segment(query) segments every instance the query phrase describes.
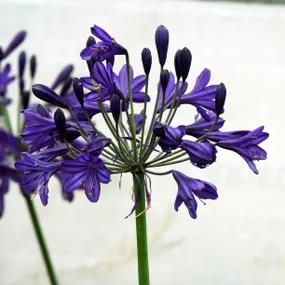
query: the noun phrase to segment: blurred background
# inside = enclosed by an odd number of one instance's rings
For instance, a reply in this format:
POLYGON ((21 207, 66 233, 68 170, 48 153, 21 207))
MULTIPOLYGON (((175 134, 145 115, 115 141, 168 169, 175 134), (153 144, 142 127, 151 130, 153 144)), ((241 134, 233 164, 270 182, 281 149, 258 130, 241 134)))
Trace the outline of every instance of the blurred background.
MULTIPOLYGON (((285 197, 284 128, 283 123, 285 79, 285 6, 277 4, 262 4, 256 2, 281 3, 285 1, 233 1, 166 1, 22 0, 0 0, 0 45, 7 43, 18 30, 26 29, 28 34, 24 47, 29 54, 36 53, 39 62, 37 82, 49 85, 59 70, 67 64, 75 64, 75 76, 87 75, 87 70, 79 55, 90 32, 89 28, 95 23, 103 27, 130 51, 131 61, 137 73, 142 73, 140 54, 143 47, 150 47, 154 54, 154 32, 159 23, 167 26, 170 32, 170 48, 167 67, 173 70, 173 57, 176 50, 186 45, 190 48, 193 56, 190 79, 190 87, 203 68, 208 67, 212 72, 212 83, 225 82, 228 92, 224 116, 226 120, 224 130, 253 129, 262 124, 271 136, 262 146, 269 152, 267 161, 258 163, 259 175, 253 174, 242 159, 234 153, 219 150, 217 162, 213 166, 203 170, 196 169, 187 162, 177 168, 190 176, 213 182, 218 188, 219 200, 209 201, 206 206, 199 204, 197 220, 192 220, 183 206, 177 214, 172 207, 178 189, 172 176, 152 177, 152 207, 148 212, 148 229, 150 249, 150 265, 152 285, 285 285, 285 197)), ((58 183, 53 179, 50 184, 50 199, 47 208, 41 205, 38 197, 34 198, 48 242, 61 284, 80 285, 102 284, 107 285, 134 285, 137 281, 135 231, 134 216, 124 219, 133 205, 131 198, 131 176, 123 175, 121 190, 119 189, 119 177, 113 177, 113 182, 104 187, 98 204, 89 203, 83 193, 78 193, 72 205, 62 200, 58 183)), ((0 285, 47 285, 48 281, 24 202, 15 186, 6 197, 6 212, 0 223, 0 285)), ((177 115, 177 123, 190 124, 195 115, 185 110, 177 115)), ((155 83, 158 70, 157 64, 152 73, 151 90, 155 91, 155 83)), ((17 96, 15 86, 9 96, 17 96)))

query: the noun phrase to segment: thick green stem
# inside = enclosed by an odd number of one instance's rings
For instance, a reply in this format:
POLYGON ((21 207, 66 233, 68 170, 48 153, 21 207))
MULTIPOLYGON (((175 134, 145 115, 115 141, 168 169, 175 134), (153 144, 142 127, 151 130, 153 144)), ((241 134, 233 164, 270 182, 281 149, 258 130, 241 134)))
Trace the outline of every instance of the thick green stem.
POLYGON ((136 227, 137 245, 137 249, 138 271, 139 285, 150 285, 149 277, 148 254, 147 234, 146 215, 146 206, 144 180, 144 173, 139 172, 137 173, 133 173, 134 190, 137 203, 136 214, 136 227))
POLYGON ((25 198, 27 206, 32 222, 34 229, 42 255, 45 265, 50 282, 51 285, 57 285, 59 284, 56 278, 55 272, 53 268, 52 264, 47 247, 43 233, 41 229, 39 221, 32 201, 29 197, 25 196, 25 198))

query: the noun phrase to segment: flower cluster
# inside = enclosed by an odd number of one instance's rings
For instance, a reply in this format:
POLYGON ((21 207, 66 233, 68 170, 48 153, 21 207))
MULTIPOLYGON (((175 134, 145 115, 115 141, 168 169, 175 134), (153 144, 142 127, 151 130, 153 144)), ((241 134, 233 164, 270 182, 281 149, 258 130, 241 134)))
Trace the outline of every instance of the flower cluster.
MULTIPOLYGON (((8 62, 10 55, 24 42, 27 33, 24 30, 17 33, 6 47, 0 47, 0 118, 1 122, 0 131, 0 218, 3 214, 4 210, 4 195, 8 192, 10 179, 20 184, 22 194, 26 195, 30 195, 30 191, 26 190, 26 185, 21 183, 21 174, 14 168, 14 162, 21 157, 21 150, 28 148, 17 138, 21 131, 23 125, 20 113, 22 109, 24 113, 32 109, 38 108, 30 103, 31 87, 33 85, 37 69, 37 57, 33 55, 29 58, 25 50, 21 51, 18 56, 18 66, 16 74, 12 74, 12 65, 8 62), (12 102, 18 105, 18 113, 14 122, 16 122, 17 130, 13 131, 13 126, 10 119, 8 107, 12 102), (18 99, 9 97, 9 85, 14 81, 18 85, 19 95, 18 99)), ((68 65, 57 75, 51 87, 59 92, 63 96, 69 91, 73 82, 71 76, 73 69, 73 65, 68 65)), ((40 144, 43 137, 39 133, 38 140, 33 148, 37 149, 37 143, 40 144)), ((32 134, 23 132, 23 136, 27 142, 32 134)), ((64 199, 71 200, 71 196, 63 192, 64 199)), ((37 133, 37 126, 33 125, 33 132, 37 133)), ((46 105, 46 109, 52 106, 46 105)), ((42 121, 43 125, 46 122, 42 121)), ((34 184, 34 187, 39 187, 34 184)))
MULTIPOLYGON (((144 48, 141 53, 144 75, 135 75, 130 63, 127 49, 118 43, 103 29, 95 25, 90 29, 92 33, 80 55, 87 63, 88 75, 68 81, 61 92, 56 91, 57 81, 50 87, 40 84, 33 85, 33 94, 50 107, 38 104, 24 110, 25 121, 22 138, 29 150, 22 153, 22 159, 16 163, 16 168, 23 172, 22 186, 26 193, 38 192, 43 205, 48 204, 48 183, 50 178, 55 175, 61 180, 65 195, 71 200, 76 190, 84 190, 87 198, 92 202, 97 202, 100 196, 101 184, 110 183, 112 174, 132 173, 134 177, 156 175, 172 174, 179 187, 174 205, 176 211, 183 202, 192 218, 196 218, 197 203, 196 196, 199 200, 208 199, 216 199, 218 196, 216 187, 211 183, 190 177, 176 170, 171 169, 163 172, 154 171, 153 168, 164 167, 187 161, 199 168, 204 168, 215 162, 218 148, 228 149, 240 155, 254 173, 258 173, 254 161, 266 159, 266 152, 258 145, 268 137, 262 126, 252 131, 221 131, 225 121, 220 117, 223 112, 226 95, 226 88, 224 84, 210 84, 211 71, 205 68, 197 78, 193 88, 188 88, 187 80, 192 61, 192 55, 189 49, 185 47, 177 51, 174 58, 174 73, 168 71, 165 67, 168 53, 169 33, 166 27, 160 26, 156 29, 155 40, 159 64, 161 69, 156 96, 150 95, 148 89, 152 64, 152 53, 148 48, 144 48), (184 125, 174 125, 173 121, 177 112, 184 106, 192 105, 197 115, 194 122, 187 121, 184 125), (100 113, 109 131, 103 133, 101 126, 94 125, 94 119, 100 113), (120 55, 125 56, 126 63, 116 72, 115 58, 120 55), (153 111, 149 117, 150 101, 154 100, 153 111)), ((150 193, 147 188, 136 197, 150 201, 150 193)))

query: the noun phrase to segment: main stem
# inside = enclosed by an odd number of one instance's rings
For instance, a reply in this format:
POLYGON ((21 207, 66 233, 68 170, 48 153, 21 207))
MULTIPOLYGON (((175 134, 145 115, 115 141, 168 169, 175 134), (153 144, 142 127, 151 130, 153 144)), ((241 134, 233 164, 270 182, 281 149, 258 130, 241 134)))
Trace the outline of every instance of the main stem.
POLYGON ((41 229, 34 205, 32 201, 29 196, 25 196, 26 203, 29 211, 33 226, 38 242, 40 248, 47 272, 50 282, 51 285, 58 285, 58 283, 52 264, 47 247, 43 233, 41 229))
POLYGON ((134 192, 137 203, 136 212, 136 227, 137 245, 137 249, 138 271, 139 285, 150 285, 149 278, 148 254, 147 234, 146 215, 146 208, 144 180, 144 173, 138 172, 133 174, 134 192))

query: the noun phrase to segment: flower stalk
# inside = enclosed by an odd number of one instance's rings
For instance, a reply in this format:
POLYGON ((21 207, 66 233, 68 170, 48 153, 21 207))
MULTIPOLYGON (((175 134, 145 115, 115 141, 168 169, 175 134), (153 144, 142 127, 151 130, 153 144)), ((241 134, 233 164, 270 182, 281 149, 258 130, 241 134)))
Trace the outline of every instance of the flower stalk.
POLYGON ((146 210, 145 189, 144 184, 145 186, 144 179, 144 172, 133 173, 133 181, 135 197, 137 203, 136 212, 136 226, 137 248, 138 271, 139 285, 150 285, 149 276, 148 253, 147 234, 146 210))

